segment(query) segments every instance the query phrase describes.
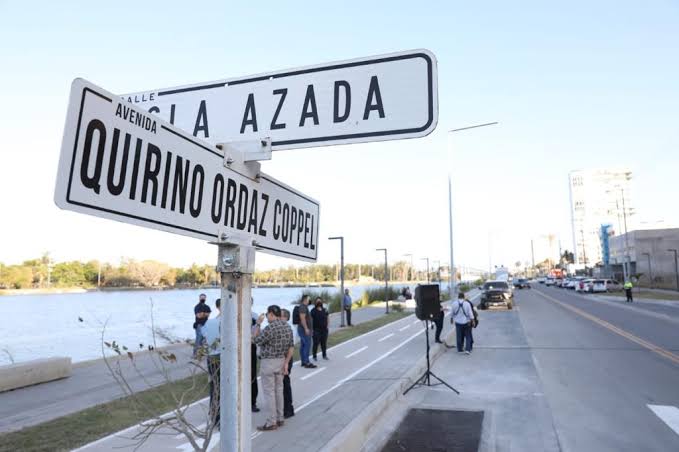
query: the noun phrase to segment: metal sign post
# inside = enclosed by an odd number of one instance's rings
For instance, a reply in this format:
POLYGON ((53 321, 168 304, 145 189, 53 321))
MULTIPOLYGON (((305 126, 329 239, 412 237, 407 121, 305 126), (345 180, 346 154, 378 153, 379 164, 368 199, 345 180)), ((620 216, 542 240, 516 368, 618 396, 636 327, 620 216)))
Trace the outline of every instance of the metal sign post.
POLYGON ((250 351, 251 337, 251 321, 250 308, 252 277, 255 266, 255 248, 228 243, 228 236, 223 236, 224 242, 218 244, 218 262, 217 269, 221 275, 221 299, 222 313, 221 322, 220 387, 220 452, 249 452, 251 448, 251 355, 250 351))

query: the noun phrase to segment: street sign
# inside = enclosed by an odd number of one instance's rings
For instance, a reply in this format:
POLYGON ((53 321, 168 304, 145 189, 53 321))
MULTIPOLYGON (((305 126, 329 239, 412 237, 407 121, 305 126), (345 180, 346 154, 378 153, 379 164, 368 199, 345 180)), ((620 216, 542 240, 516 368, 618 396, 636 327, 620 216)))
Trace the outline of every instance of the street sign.
POLYGON ((240 141, 271 137, 273 150, 278 150, 420 137, 428 135, 436 127, 438 118, 437 69, 435 56, 427 50, 409 51, 343 61, 211 82, 128 94, 120 97, 155 114, 197 137, 213 143, 240 141))
POLYGON ((237 168, 225 167, 223 153, 213 146, 195 138, 144 110, 82 79, 76 79, 72 85, 56 183, 55 203, 64 209, 215 242, 224 241, 252 246, 264 252, 312 262, 317 259, 320 203, 262 172, 252 175, 237 168))

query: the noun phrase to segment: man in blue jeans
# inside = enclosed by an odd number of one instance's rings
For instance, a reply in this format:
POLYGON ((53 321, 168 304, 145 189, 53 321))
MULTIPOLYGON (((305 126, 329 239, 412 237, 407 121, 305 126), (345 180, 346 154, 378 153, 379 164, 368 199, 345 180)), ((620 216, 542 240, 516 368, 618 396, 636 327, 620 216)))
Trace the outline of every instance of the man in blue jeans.
POLYGON ((311 347, 312 329, 312 321, 308 307, 310 300, 309 295, 304 295, 299 306, 299 314, 298 335, 300 339, 300 358, 302 367, 309 368, 315 368, 318 367, 310 362, 309 357, 311 347))
POLYGON ((465 293, 459 292, 457 301, 451 303, 452 320, 454 321, 456 330, 457 351, 462 354, 463 350, 464 345, 464 354, 470 354, 472 350, 472 327, 473 313, 471 303, 470 301, 465 299, 465 293))

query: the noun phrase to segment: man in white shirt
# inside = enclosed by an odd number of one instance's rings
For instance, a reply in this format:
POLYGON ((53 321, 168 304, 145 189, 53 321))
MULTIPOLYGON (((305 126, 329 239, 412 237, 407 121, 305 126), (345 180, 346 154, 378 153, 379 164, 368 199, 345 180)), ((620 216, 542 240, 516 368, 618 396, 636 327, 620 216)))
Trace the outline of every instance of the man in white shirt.
POLYGON ((470 354, 472 350, 472 329, 473 313, 471 303, 470 301, 465 299, 465 294, 459 291, 458 298, 455 302, 451 302, 451 307, 452 317, 455 324, 457 348, 458 353, 462 353, 464 348, 464 354, 470 354))

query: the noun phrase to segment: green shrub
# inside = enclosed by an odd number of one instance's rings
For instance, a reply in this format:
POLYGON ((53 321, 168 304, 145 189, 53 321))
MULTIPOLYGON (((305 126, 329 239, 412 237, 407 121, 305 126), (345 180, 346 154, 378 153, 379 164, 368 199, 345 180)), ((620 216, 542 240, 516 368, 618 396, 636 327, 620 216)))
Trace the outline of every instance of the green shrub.
POLYGON ((400 294, 398 290, 390 286, 386 294, 387 298, 385 298, 385 288, 367 289, 364 293, 361 300, 361 305, 364 306, 370 303, 378 301, 392 300, 396 300, 400 294))
POLYGON ((458 286, 458 292, 467 292, 471 290, 471 286, 467 284, 463 283, 458 286))
POLYGON ((391 305, 391 310, 393 310, 395 312, 399 312, 399 313, 404 311, 404 305, 401 303, 395 303, 391 305))

